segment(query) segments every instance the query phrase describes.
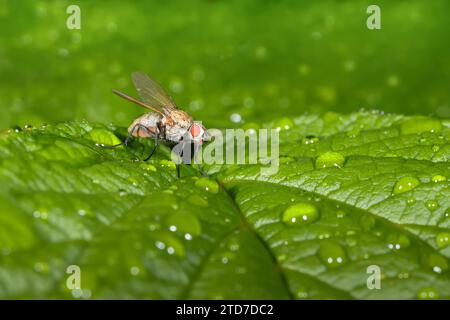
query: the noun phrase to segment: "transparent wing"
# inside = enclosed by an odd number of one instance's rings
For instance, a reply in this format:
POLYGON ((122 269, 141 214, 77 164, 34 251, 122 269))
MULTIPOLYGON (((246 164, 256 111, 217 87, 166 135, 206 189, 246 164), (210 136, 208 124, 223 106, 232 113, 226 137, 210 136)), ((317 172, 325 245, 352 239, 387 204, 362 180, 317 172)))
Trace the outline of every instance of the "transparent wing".
POLYGON ((144 101, 150 105, 155 108, 166 109, 178 109, 173 101, 160 86, 160 85, 153 80, 147 75, 141 72, 132 72, 132 79, 140 97, 144 101))

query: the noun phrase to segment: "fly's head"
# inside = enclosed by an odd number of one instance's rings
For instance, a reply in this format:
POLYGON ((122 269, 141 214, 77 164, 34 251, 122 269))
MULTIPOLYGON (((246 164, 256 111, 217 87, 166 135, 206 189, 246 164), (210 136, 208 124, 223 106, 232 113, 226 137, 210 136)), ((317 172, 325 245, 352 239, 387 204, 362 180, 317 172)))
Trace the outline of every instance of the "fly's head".
POLYGON ((204 140, 207 140, 207 133, 205 128, 201 123, 193 121, 188 131, 189 132, 190 138, 191 141, 196 144, 202 144, 204 140))

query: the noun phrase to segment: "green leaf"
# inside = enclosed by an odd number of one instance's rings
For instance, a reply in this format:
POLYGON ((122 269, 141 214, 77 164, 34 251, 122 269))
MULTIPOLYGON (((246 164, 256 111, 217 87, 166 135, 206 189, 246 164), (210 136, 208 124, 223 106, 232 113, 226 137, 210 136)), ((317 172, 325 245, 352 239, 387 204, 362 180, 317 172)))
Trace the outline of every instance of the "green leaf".
POLYGON ((142 298, 155 299, 198 298, 307 299, 450 298, 450 163, 450 121, 420 117, 408 117, 361 111, 347 115, 328 113, 321 116, 307 115, 294 119, 281 119, 259 127, 279 128, 280 137, 280 167, 275 175, 263 175, 260 170, 266 164, 211 166, 209 178, 203 178, 195 168, 182 166, 181 179, 176 178, 175 164, 170 161, 170 149, 162 146, 149 162, 142 162, 154 143, 149 140, 134 140, 128 148, 104 149, 95 144, 117 144, 127 134, 125 129, 82 122, 73 122, 16 132, 4 132, 0 137, 0 298, 142 298), (68 287, 66 282, 72 275, 65 272, 71 264, 80 267, 81 291, 68 287), (368 289, 369 266, 377 266, 381 272, 381 289, 368 289))

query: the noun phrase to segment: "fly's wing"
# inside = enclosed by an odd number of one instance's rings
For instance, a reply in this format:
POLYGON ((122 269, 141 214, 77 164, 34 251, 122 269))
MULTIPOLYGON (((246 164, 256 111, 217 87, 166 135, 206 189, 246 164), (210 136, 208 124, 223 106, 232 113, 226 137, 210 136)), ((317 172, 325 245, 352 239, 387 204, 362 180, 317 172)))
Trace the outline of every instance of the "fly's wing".
POLYGON ((173 101, 165 92, 160 86, 160 85, 153 80, 147 75, 141 72, 132 72, 132 79, 140 97, 144 101, 150 105, 156 108, 162 109, 164 111, 168 111, 178 109, 173 101))

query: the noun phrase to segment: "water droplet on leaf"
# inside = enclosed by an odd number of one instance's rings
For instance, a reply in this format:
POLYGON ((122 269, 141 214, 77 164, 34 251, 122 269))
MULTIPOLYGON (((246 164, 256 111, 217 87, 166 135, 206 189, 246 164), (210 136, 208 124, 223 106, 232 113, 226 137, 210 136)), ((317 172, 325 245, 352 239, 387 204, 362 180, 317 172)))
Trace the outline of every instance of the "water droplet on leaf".
POLYGON ((427 200, 425 203, 426 206, 428 210, 433 211, 435 211, 439 206, 438 202, 435 200, 427 200))
POLYGON ((439 299, 439 295, 436 289, 432 287, 426 287, 419 290, 419 292, 417 294, 418 299, 423 300, 439 299))
POLYGON ((436 237, 436 243, 439 248, 444 248, 450 245, 450 233, 448 232, 441 232, 443 233, 439 233, 436 237))
POLYGON ((320 245, 320 248, 318 253, 320 258, 328 267, 332 268, 336 268, 344 265, 347 261, 346 253, 343 247, 338 244, 331 242, 325 242, 320 245))
POLYGON ((408 177, 404 177, 397 181, 395 185, 394 186, 393 193, 395 194, 399 194, 413 189, 420 184, 420 181, 416 178, 415 177, 407 176, 408 177))
POLYGON ((195 186, 202 189, 214 194, 219 192, 219 186, 217 182, 208 178, 202 177, 195 182, 195 186))
POLYGON ((288 207, 284 212, 282 216, 282 221, 289 225, 302 225, 311 223, 319 219, 319 212, 318 208, 314 205, 309 203, 298 203, 288 207))
POLYGON ((316 168, 326 168, 335 167, 339 168, 343 167, 345 161, 345 157, 341 154, 336 152, 330 152, 332 151, 321 154, 318 158, 317 157, 315 164, 316 164, 316 168))
POLYGON ((445 176, 441 175, 436 175, 432 177, 432 182, 438 183, 439 182, 444 182, 448 179, 445 176))

